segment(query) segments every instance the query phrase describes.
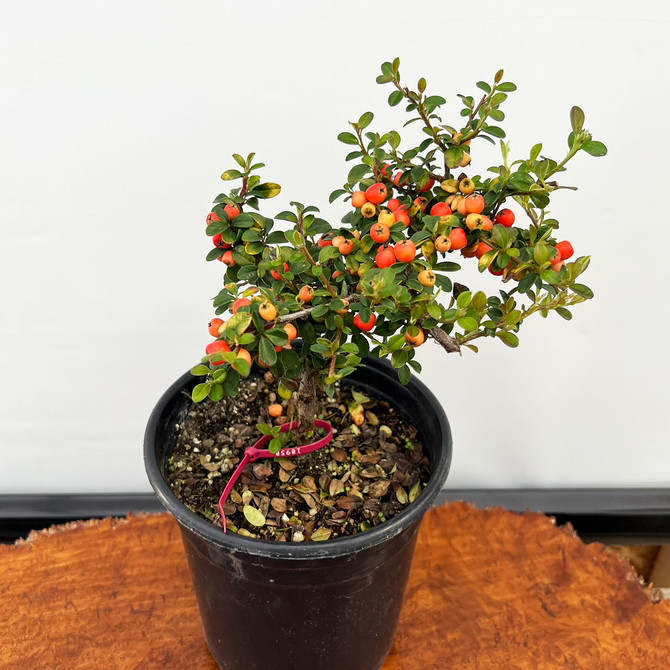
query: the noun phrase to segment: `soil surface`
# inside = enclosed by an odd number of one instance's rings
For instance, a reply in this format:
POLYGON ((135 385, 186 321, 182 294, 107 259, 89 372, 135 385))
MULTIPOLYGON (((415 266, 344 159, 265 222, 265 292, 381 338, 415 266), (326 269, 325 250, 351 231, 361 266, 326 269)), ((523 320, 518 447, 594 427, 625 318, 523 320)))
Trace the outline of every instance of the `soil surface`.
MULTIPOLYGON (((224 507, 228 531, 249 537, 280 541, 320 541, 368 530, 393 517, 419 496, 429 480, 429 463, 419 439, 418 430, 385 401, 362 395, 353 386, 341 385, 332 399, 320 392, 318 398, 318 417, 330 422, 334 430, 334 438, 327 446, 306 455, 289 458, 261 459, 248 465, 237 481, 224 507), (361 420, 361 404, 365 421, 358 427, 353 419, 361 420)), ((243 456, 245 448, 254 444, 262 435, 257 428, 258 423, 277 425, 289 420, 286 413, 291 411, 290 403, 278 397, 277 383, 270 373, 242 380, 237 397, 225 397, 218 403, 208 400, 192 406, 183 422, 177 426, 179 432, 178 443, 169 461, 168 482, 176 496, 194 512, 218 526, 222 525, 218 502, 224 488, 243 456), (267 409, 273 402, 284 405, 284 415, 271 419, 267 409)), ((289 432, 281 448, 296 446, 289 432)))

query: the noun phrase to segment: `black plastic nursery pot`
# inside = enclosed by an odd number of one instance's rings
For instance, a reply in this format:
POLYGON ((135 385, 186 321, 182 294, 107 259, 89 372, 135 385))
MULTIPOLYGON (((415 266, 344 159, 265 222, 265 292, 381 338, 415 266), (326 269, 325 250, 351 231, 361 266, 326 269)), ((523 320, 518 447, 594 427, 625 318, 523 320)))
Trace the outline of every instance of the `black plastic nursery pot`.
POLYGON ((452 437, 446 415, 433 394, 417 379, 402 387, 394 370, 385 361, 367 359, 345 382, 388 402, 418 428, 431 464, 431 479, 419 498, 404 511, 372 530, 323 542, 281 543, 242 537, 223 530, 193 513, 174 496, 166 481, 167 462, 177 442, 176 424, 181 422, 191 404, 188 394, 198 380, 186 372, 160 399, 149 420, 145 438, 145 467, 152 485, 163 504, 178 519, 209 648, 217 664, 224 670, 379 670, 393 642, 421 520, 434 501, 447 476, 451 458, 452 437))

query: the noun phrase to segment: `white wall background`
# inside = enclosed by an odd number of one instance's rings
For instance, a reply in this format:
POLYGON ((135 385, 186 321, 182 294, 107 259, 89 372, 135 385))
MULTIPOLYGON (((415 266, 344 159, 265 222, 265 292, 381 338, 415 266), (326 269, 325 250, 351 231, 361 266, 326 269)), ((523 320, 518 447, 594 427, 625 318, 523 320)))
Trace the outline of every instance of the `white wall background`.
POLYGON ((505 108, 512 149, 522 156, 539 140, 553 157, 564 152, 570 106, 578 103, 586 112, 586 126, 611 149, 606 159, 579 155, 563 180, 581 189, 556 196, 553 210, 578 252, 594 255, 586 280, 597 297, 575 309, 570 324, 555 315, 523 327, 520 348, 514 351, 495 341, 483 341, 480 355, 447 356, 432 343, 421 349, 422 377, 442 401, 453 425, 455 448, 451 487, 664 486, 670 480, 668 386, 669 375, 665 199, 667 190, 670 8, 660 0, 636 4, 619 1, 540 3, 533 1, 423 4, 423 12, 404 1, 277 2, 80 0, 5 2, 0 3, 0 224, 2 233, 0 273, 0 493, 43 492, 148 491, 141 459, 144 422, 162 391, 199 358, 206 342, 211 300, 220 287, 221 265, 203 262, 210 243, 203 234, 205 213, 221 188, 219 173, 233 165, 230 153, 256 151, 267 167, 263 175, 284 185, 282 197, 268 202, 267 214, 277 213, 291 199, 314 203, 336 221, 345 207, 328 205, 327 194, 345 180, 347 148, 334 139, 360 112, 374 110, 381 130, 402 125, 402 112, 385 105, 389 89, 373 83, 382 61, 399 55, 405 80, 426 76, 430 90, 451 99, 502 67, 519 88, 505 108))

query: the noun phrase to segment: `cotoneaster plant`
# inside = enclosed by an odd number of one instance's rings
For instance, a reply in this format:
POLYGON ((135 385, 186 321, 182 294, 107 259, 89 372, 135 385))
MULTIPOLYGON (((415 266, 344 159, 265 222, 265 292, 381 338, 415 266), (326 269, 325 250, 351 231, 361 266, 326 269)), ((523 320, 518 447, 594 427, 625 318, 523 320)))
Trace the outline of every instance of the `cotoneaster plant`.
MULTIPOLYGON (((516 86, 497 72, 491 84, 479 81, 480 96, 460 95, 460 120, 444 123, 438 113, 446 103, 445 97, 426 94, 426 80, 420 78, 414 90, 401 84, 398 59, 383 64, 377 82, 394 88, 387 100, 392 107, 404 102, 409 124, 418 123, 427 137, 417 146, 402 149, 398 131, 372 132, 373 112, 367 112, 337 139, 353 148, 345 160, 353 163, 343 187, 331 193, 331 203, 343 197, 350 207, 336 225, 320 217, 318 208, 292 201, 292 209, 269 217, 259 211, 260 202, 281 192, 278 183, 261 182, 254 156, 232 155, 239 167, 223 172, 222 180, 240 182, 239 186, 219 195, 205 222, 214 246, 206 258, 226 265, 224 286, 214 300, 216 315, 208 327, 215 340, 207 345, 205 359, 191 371, 206 378, 192 390, 195 402, 237 394, 240 378, 249 375, 253 361, 280 380, 279 394, 285 403, 272 405, 270 416, 298 420, 297 441, 313 435, 317 384, 331 392, 337 382, 353 372, 364 356, 389 357, 403 385, 420 369, 414 350, 431 338, 447 352, 477 351, 476 341, 489 337, 516 348, 521 325, 533 315, 547 316, 551 311, 568 320, 573 306, 594 296, 579 279, 589 264, 589 256, 576 254, 571 243, 558 234, 559 222, 549 214, 550 197, 562 187, 555 179, 579 152, 602 157, 608 150, 585 129, 582 109, 572 107, 566 156, 556 160, 542 154, 542 143, 533 146, 528 157, 513 159, 500 124, 506 118, 500 107, 516 86), (455 281, 462 264, 458 260, 500 277, 501 288, 494 294, 455 281), (499 142, 503 162, 486 170, 476 164, 474 148, 479 141, 499 142), (291 346, 297 336, 303 341, 299 349, 291 346)), ((360 426, 363 410, 351 407, 352 422, 360 426)), ((276 429, 270 447, 275 453, 282 444, 276 429)))

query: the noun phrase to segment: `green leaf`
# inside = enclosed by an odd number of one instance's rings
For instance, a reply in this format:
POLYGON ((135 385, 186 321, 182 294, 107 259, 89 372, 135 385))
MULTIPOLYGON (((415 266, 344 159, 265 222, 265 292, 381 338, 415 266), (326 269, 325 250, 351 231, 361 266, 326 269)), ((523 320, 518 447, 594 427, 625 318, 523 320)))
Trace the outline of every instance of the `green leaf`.
POLYGON ((480 82, 477 82, 476 86, 482 90, 487 94, 491 92, 491 87, 487 83, 483 81, 478 81, 480 82))
POLYGON ((237 335, 241 334, 248 328, 252 320, 252 315, 248 312, 239 311, 225 322, 223 329, 220 329, 220 333, 224 334, 230 331, 237 335))
POLYGON ((231 169, 226 171, 221 175, 221 179, 227 181, 241 178, 243 176, 241 172, 235 169, 231 169))
POLYGON ((275 364, 277 360, 277 353, 275 349, 275 345, 271 341, 264 337, 262 337, 259 344, 259 354, 262 360, 266 365, 271 366, 275 364))
POLYGON ((360 118, 358 122, 359 128, 363 129, 370 125, 375 115, 371 112, 365 112, 360 118))
POLYGON ((573 106, 570 111, 570 120, 572 129, 574 133, 579 133, 583 127, 584 121, 585 120, 584 113, 578 106, 573 106))
POLYGON ((391 93, 388 98, 388 104, 391 106, 396 106, 402 101, 403 97, 403 92, 396 90, 391 93))
POLYGON ((251 194, 259 198, 266 199, 272 198, 278 195, 281 191, 281 186, 275 183, 267 182, 269 183, 260 184, 252 189, 251 194))
POLYGON ((579 295, 587 299, 590 299, 594 297, 593 291, 588 287, 586 285, 580 284, 575 283, 570 286, 570 289, 579 295))
POLYGON ((195 386, 192 392, 192 397, 193 401, 197 403, 202 401, 208 396, 211 385, 210 383, 203 383, 195 386))
POLYGON ((348 132, 341 132, 336 138, 341 142, 351 145, 358 145, 358 140, 356 136, 352 133, 348 132))
POLYGON ((457 320, 458 325, 466 331, 472 331, 477 329, 478 325, 476 319, 469 317, 465 316, 467 317, 462 317, 457 320))
POLYGON ((236 395, 239 391, 239 381, 240 377, 239 373, 235 370, 231 368, 227 372, 225 378, 220 380, 224 391, 224 394, 231 397, 236 395))
POLYGON ((223 392, 223 387, 219 384, 213 384, 209 392, 209 396, 212 401, 216 402, 220 401, 223 397, 224 393, 223 392))
POLYGON ((501 128, 496 126, 486 125, 482 130, 482 132, 486 133, 498 138, 505 138, 507 133, 501 128))
POLYGON ((237 163, 244 169, 246 169, 246 162, 243 157, 238 154, 235 153, 231 155, 237 163))
POLYGON ((581 148, 589 154, 593 156, 598 157, 603 156, 607 154, 607 147, 603 143, 596 141, 591 140, 583 144, 581 148))
POLYGON ((541 279, 549 284, 554 285, 560 283, 561 279, 560 275, 556 272, 552 270, 548 269, 541 273, 541 279))
POLYGON ((462 159, 464 153, 463 149, 459 146, 451 146, 445 154, 445 160, 449 168, 455 168, 459 166, 462 159))
POLYGON ((207 365, 200 364, 191 369, 191 374, 195 376, 202 376, 210 374, 210 369, 207 365))
POLYGON ((367 174, 371 171, 369 166, 362 164, 360 164, 353 167, 350 171, 348 175, 347 181, 349 185, 353 186, 355 184, 367 174))
POLYGON ((542 143, 537 143, 539 144, 534 145, 531 150, 530 153, 530 161, 533 162, 537 160, 542 150, 542 143))
POLYGON ((333 204, 332 203, 341 196, 347 193, 348 192, 344 189, 336 189, 330 194, 329 199, 329 203, 333 204))
POLYGON ((510 332, 505 331, 502 331, 495 334, 503 343, 512 348, 518 347, 519 342, 518 337, 514 334, 510 332))
POLYGON ((250 524, 257 527, 261 527, 265 525, 265 517, 261 511, 256 508, 249 505, 244 505, 243 512, 245 517, 250 524))
POLYGON ((458 309, 464 309, 470 304, 472 297, 472 293, 469 291, 465 291, 460 293, 457 299, 457 305, 458 309))
POLYGON ((517 90, 517 88, 515 84, 511 82, 502 82, 497 86, 497 90, 504 92, 512 92, 516 90, 517 90))
POLYGON ((411 371, 407 364, 402 366, 397 371, 399 380, 402 385, 407 385, 411 381, 412 377, 411 371))
POLYGON ((288 342, 288 335, 284 329, 280 327, 271 329, 264 332, 264 336, 271 341, 274 345, 284 347, 288 342))
POLYGON ((440 96, 435 95, 427 97, 424 103, 427 106, 431 106, 435 107, 436 106, 443 105, 446 103, 446 99, 440 96))
POLYGON ((247 377, 250 371, 250 367, 249 363, 244 359, 239 357, 231 364, 232 368, 239 372, 242 376, 247 377))
POLYGON ((572 314, 568 309, 561 307, 557 307, 555 311, 559 315, 566 320, 571 320, 572 318, 572 314))

